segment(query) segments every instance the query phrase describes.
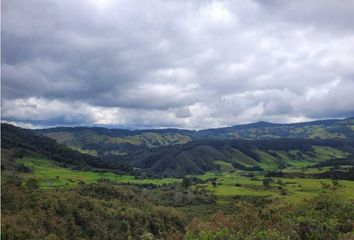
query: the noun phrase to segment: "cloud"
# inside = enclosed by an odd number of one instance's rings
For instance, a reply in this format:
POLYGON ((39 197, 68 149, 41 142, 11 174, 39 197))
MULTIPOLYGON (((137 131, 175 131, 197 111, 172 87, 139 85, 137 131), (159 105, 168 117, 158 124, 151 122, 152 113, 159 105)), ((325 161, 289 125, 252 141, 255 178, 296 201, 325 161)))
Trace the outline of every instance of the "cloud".
POLYGON ((45 126, 62 125, 103 125, 138 128, 151 127, 175 127, 194 128, 217 127, 261 120, 285 122, 311 119, 349 117, 354 115, 354 97, 351 93, 354 88, 354 31, 351 24, 354 20, 354 5, 350 0, 337 3, 330 1, 301 1, 287 2, 275 0, 269 1, 179 1, 91 0, 74 2, 67 0, 54 1, 40 0, 5 0, 3 4, 2 43, 2 120, 45 126))

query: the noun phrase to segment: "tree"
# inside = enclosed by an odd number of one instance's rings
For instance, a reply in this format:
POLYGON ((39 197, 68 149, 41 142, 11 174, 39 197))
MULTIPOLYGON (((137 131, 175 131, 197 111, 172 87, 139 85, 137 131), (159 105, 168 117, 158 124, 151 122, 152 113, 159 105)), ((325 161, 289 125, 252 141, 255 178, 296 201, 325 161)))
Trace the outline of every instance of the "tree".
POLYGON ((269 188, 270 188, 272 180, 271 178, 267 178, 263 179, 263 186, 268 189, 269 188))
POLYGON ((39 184, 37 179, 33 178, 29 178, 26 182, 26 187, 30 190, 35 190, 39 188, 39 184))
POLYGON ((189 178, 185 177, 184 177, 182 181, 182 185, 184 188, 188 188, 191 184, 191 180, 189 178))
POLYGON ((336 179, 332 179, 332 186, 333 190, 336 190, 340 185, 339 186, 339 181, 336 179))

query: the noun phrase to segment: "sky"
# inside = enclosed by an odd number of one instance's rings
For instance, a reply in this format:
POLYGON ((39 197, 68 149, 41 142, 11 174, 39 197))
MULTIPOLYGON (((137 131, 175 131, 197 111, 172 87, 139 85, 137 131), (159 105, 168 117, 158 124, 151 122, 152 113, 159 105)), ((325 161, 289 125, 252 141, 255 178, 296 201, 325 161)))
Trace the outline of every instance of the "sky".
POLYGON ((196 129, 212 128, 259 121, 286 122, 297 122, 317 119, 354 117, 354 0, 310 0, 285 1, 241 0, 228 1, 196 0, 84 0, 80 1, 64 0, 2 0, 1 48, 2 62, 1 68, 2 80, 2 120, 26 127, 81 126, 103 126, 129 128, 165 128, 170 127, 196 129))

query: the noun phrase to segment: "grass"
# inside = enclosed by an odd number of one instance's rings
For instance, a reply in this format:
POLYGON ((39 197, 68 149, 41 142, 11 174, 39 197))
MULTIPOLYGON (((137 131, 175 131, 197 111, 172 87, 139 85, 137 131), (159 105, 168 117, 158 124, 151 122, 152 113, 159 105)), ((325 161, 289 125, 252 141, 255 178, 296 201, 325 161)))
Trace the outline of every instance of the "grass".
POLYGON ((47 159, 35 158, 31 158, 30 157, 17 160, 26 166, 31 168, 33 171, 32 173, 24 174, 24 178, 29 178, 34 177, 38 179, 40 184, 40 188, 63 187, 70 187, 77 186, 80 182, 91 183, 96 182, 101 179, 108 179, 111 181, 119 183, 141 184, 151 184, 158 185, 174 183, 180 181, 180 179, 172 178, 164 178, 158 179, 154 178, 148 179, 135 179, 135 177, 130 175, 120 175, 110 172, 103 172, 81 171, 74 170, 58 166, 53 162, 47 159))
POLYGON ((253 159, 246 155, 240 151, 236 149, 232 149, 232 151, 230 153, 234 159, 236 159, 238 163, 240 163, 246 166, 253 166, 258 165, 258 162, 257 162, 253 159))
MULTIPOLYGON (((236 170, 231 173, 220 173, 208 172, 202 175, 196 176, 204 181, 213 178, 217 178, 218 185, 215 187, 209 182, 197 185, 216 195, 219 204, 225 203, 226 199, 231 199, 235 196, 260 196, 269 197, 278 202, 296 202, 315 197, 323 193, 334 191, 330 189, 324 189, 321 182, 331 184, 331 179, 316 179, 294 178, 272 178, 274 181, 268 189, 263 187, 264 174, 258 173, 253 177, 244 176, 246 172, 240 170, 236 170), (282 195, 279 187, 285 189, 287 195, 282 195), (276 183, 280 179, 284 184, 276 183)), ((40 158, 27 157, 19 160, 18 161, 31 168, 34 172, 24 174, 25 179, 33 177, 38 178, 41 188, 48 189, 55 187, 72 187, 77 186, 80 182, 89 183, 97 182, 101 179, 108 179, 113 182, 135 184, 139 185, 148 184, 160 185, 180 182, 180 179, 172 178, 161 178, 137 179, 133 176, 127 175, 120 175, 109 172, 78 171, 58 166, 52 161, 40 158)), ((340 180, 340 187, 335 191, 339 194, 349 199, 354 200, 354 181, 350 181, 340 180)), ((222 167, 230 167, 228 163, 221 161, 216 162, 222 167)), ((309 171, 322 171, 325 169, 311 169, 309 171)))
MULTIPOLYGON (((268 151, 270 152, 257 150, 253 152, 257 153, 260 158, 260 162, 253 163, 253 165, 259 166, 265 170, 270 171, 276 170, 281 162, 298 169, 309 167, 317 162, 338 158, 344 158, 349 156, 350 154, 346 152, 341 151, 337 149, 326 146, 314 146, 312 154, 310 156, 310 152, 302 152, 298 150, 282 151, 268 151)), ((242 162, 239 160, 242 158, 237 158, 238 162, 242 162)))
POLYGON ((348 156, 349 154, 333 148, 325 146, 313 146, 314 150, 317 155, 316 159, 322 160, 326 160, 334 158, 344 158, 348 156))
POLYGON ((276 162, 275 158, 268 153, 264 151, 256 150, 255 152, 258 154, 261 159, 261 163, 259 163, 259 166, 264 169, 267 170, 276 170, 278 167, 276 163, 274 162, 276 162))
POLYGON ((297 150, 292 150, 288 152, 284 151, 275 151, 278 156, 286 163, 290 166, 294 167, 295 168, 304 168, 309 166, 313 164, 313 162, 309 156, 297 150), (291 158, 289 156, 290 153, 290 156, 293 156, 297 159, 291 158), (297 156, 301 156, 302 157, 297 157, 297 156))
POLYGON ((97 156, 97 152, 96 150, 82 149, 78 147, 72 146, 71 149, 78 151, 81 153, 87 154, 95 156, 97 156))
POLYGON ((220 170, 225 171, 229 171, 234 169, 234 168, 231 163, 230 163, 220 160, 216 161, 213 163, 217 165, 218 167, 219 165, 220 170))
MULTIPOLYGON (((276 182, 272 183, 269 189, 264 188, 262 181, 265 177, 263 175, 259 175, 252 178, 240 175, 240 172, 230 173, 212 173, 210 172, 197 177, 204 180, 211 178, 218 178, 217 182, 220 184, 215 187, 210 183, 202 184, 201 186, 214 193, 220 202, 223 202, 226 197, 237 196, 267 196, 282 202, 293 202, 302 201, 305 199, 310 199, 324 193, 334 191, 330 189, 324 189, 321 182, 331 184, 331 179, 315 179, 293 178, 271 178, 276 182), (282 187, 287 193, 287 195, 281 195, 279 187, 282 187), (282 185, 278 184, 276 180, 281 180, 284 184, 282 185)), ((349 199, 354 200, 354 181, 339 180, 340 186, 336 191, 339 194, 349 199)))

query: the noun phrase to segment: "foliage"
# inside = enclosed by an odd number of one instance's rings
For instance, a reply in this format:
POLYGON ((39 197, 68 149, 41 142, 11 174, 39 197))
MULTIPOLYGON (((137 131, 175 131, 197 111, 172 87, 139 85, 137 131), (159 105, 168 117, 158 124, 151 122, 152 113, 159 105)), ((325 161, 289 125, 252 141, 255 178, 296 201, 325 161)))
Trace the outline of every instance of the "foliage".
POLYGON ((321 161, 325 161, 331 158, 347 158, 349 152, 354 153, 354 146, 346 142, 331 140, 307 139, 279 139, 257 140, 241 140, 209 139, 189 142, 189 143, 157 148, 138 151, 134 153, 121 157, 122 161, 130 164, 138 168, 157 175, 167 176, 183 176, 191 174, 201 174, 208 171, 219 171, 225 169, 229 171, 236 169, 251 171, 274 170, 294 165, 302 167, 308 167, 321 161))
POLYGON ((187 189, 180 183, 152 187, 144 186, 117 185, 109 179, 102 179, 94 184, 80 184, 74 188, 57 188, 47 189, 32 187, 27 183, 41 179, 27 178, 22 185, 21 180, 14 176, 10 178, 7 174, 2 186, 2 239, 130 239, 209 239, 340 239, 340 237, 350 239, 350 234, 353 230, 352 219, 354 219, 354 205, 350 197, 342 198, 346 192, 354 188, 345 181, 318 180, 314 179, 282 179, 276 178, 269 189, 263 189, 262 180, 252 181, 250 178, 228 173, 211 173, 200 178, 188 177, 190 185, 187 189), (296 201, 297 195, 318 188, 315 192, 316 196, 322 193, 320 181, 337 186, 336 191, 331 187, 325 194, 313 199, 296 201), (251 192, 231 192, 228 199, 224 194, 231 186, 239 191, 254 188, 254 195, 243 195, 251 192), (287 192, 287 196, 279 196, 279 186, 287 192), (267 195, 272 194, 272 198, 259 195, 259 191, 267 195), (304 186, 295 192, 293 188, 298 189, 299 182, 304 186), (216 182, 216 189, 209 183, 216 182), (235 182, 243 184, 235 187, 235 182), (277 197, 285 198, 281 201, 277 197))
POLYGON ((19 128, 8 124, 2 123, 1 126, 1 135, 2 149, 10 150, 15 154, 14 158, 21 158, 25 156, 38 155, 43 156, 56 161, 64 166, 80 169, 92 169, 97 168, 114 170, 118 170, 122 172, 132 172, 130 165, 123 165, 116 162, 111 162, 86 154, 82 154, 67 147, 61 144, 56 143, 55 140, 37 134, 33 131, 19 128))
POLYGON ((353 231, 352 221, 354 218, 354 206, 352 202, 341 199, 338 195, 327 195, 296 205, 284 205, 279 207, 269 206, 265 207, 260 207, 247 203, 240 202, 235 205, 235 209, 232 214, 226 215, 222 213, 215 213, 209 220, 205 221, 198 219, 194 219, 187 227, 186 239, 271 239, 299 239, 303 240, 318 239, 337 239, 348 234, 353 231))
POLYGON ((275 239, 297 239, 301 240, 332 239, 353 239, 354 204, 353 199, 354 182, 341 179, 352 179, 353 169, 352 164, 353 142, 349 141, 314 139, 262 139, 266 136, 273 138, 298 136, 332 138, 331 134, 344 137, 349 136, 345 126, 352 125, 352 120, 340 121, 333 120, 291 125, 260 123, 213 130, 189 131, 172 129, 151 131, 112 130, 101 128, 63 128, 44 130, 36 132, 2 124, 2 193, 1 197, 2 239, 165 239, 169 240, 192 239, 214 240, 235 239, 275 239), (83 154, 72 150, 38 133, 59 137, 63 142, 73 144, 79 150, 98 155, 98 157, 83 154), (128 163, 144 170, 138 174, 131 169, 128 163), (239 137, 256 138, 260 140, 235 140, 236 133, 239 137), (162 176, 180 176, 184 178, 166 178, 162 176), (204 174, 189 176, 185 174, 204 174), (126 152, 135 152, 124 156, 126 152))
POLYGON ((264 178, 262 182, 264 187, 266 188, 270 188, 271 184, 273 181, 271 178, 265 178, 265 180, 264 178))
POLYGON ((290 138, 299 138, 342 139, 352 139, 354 136, 354 119, 351 118, 342 120, 328 120, 290 124, 278 124, 263 122, 241 125, 223 128, 201 130, 199 131, 175 129, 160 129, 140 130, 112 129, 93 127, 94 128, 83 127, 69 128, 61 127, 37 130, 37 132, 50 137, 74 149, 103 156, 108 154, 119 155, 129 154, 138 150, 178 144, 183 144, 193 140, 214 139, 267 139, 290 138))
POLYGON ((182 185, 184 188, 188 188, 191 184, 191 180, 189 178, 185 177, 184 177, 182 181, 182 185))
POLYGON ((26 182, 26 187, 30 190, 35 190, 39 188, 39 183, 37 179, 33 178, 29 178, 26 182))
POLYGON ((2 189, 2 239, 125 239, 143 239, 143 236, 151 235, 155 238, 164 238, 173 233, 183 233, 185 221, 183 215, 174 209, 155 205, 141 195, 138 190, 130 187, 115 186, 108 182, 103 182, 95 184, 86 185, 67 191, 63 190, 49 191, 37 190, 25 188, 11 184, 5 184, 2 189))

